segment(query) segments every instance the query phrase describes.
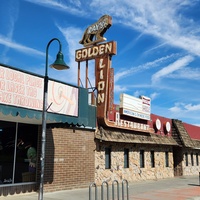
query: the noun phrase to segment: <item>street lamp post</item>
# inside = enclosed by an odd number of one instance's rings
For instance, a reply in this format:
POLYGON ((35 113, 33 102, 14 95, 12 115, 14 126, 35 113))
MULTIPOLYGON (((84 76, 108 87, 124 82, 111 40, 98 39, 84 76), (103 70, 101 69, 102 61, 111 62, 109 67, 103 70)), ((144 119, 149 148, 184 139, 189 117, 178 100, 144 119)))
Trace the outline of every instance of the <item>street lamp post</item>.
POLYGON ((40 159, 41 165, 40 187, 38 199, 41 200, 43 200, 43 192, 44 178, 44 174, 45 156, 46 136, 46 121, 48 105, 47 106, 48 90, 48 50, 51 43, 56 40, 57 41, 59 42, 59 50, 55 62, 49 67, 59 70, 69 69, 69 66, 67 66, 63 59, 62 48, 61 42, 56 38, 52 38, 47 45, 46 50, 46 63, 45 68, 44 85, 43 102, 42 121, 42 129, 41 148, 41 155, 40 159))

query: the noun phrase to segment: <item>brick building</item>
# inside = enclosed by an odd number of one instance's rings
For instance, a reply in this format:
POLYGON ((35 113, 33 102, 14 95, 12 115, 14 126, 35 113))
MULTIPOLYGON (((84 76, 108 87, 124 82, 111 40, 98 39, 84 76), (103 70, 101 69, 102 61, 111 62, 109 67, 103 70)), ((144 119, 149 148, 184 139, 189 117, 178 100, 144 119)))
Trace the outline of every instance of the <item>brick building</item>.
MULTIPOLYGON (((2 64, 0 65, 1 77, 0 81, 1 85, 0 98, 1 103, 0 108, 0 194, 5 196, 9 194, 16 194, 22 192, 29 192, 38 189, 40 181, 40 166, 42 123, 42 104, 43 82, 43 77, 38 75, 19 70, 2 64)), ((51 191, 62 190, 72 188, 86 187, 88 183, 94 180, 94 152, 95 146, 94 139, 94 135, 96 124, 96 108, 88 103, 88 92, 86 88, 81 88, 49 79, 49 91, 48 102, 53 105, 49 109, 47 115, 46 148, 44 186, 44 191, 51 191), (59 89, 63 91, 64 95, 68 95, 68 98, 60 96, 58 93, 59 89)))

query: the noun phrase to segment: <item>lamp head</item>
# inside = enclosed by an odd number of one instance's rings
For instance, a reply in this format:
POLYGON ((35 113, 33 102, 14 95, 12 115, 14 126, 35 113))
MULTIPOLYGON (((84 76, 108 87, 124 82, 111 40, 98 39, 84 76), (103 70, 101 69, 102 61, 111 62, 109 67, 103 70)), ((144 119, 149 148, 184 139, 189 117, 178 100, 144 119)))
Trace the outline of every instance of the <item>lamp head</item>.
POLYGON ((50 65, 50 67, 58 70, 63 70, 71 68, 67 65, 66 64, 64 61, 63 57, 64 57, 61 51, 59 51, 57 55, 57 57, 54 63, 50 65))

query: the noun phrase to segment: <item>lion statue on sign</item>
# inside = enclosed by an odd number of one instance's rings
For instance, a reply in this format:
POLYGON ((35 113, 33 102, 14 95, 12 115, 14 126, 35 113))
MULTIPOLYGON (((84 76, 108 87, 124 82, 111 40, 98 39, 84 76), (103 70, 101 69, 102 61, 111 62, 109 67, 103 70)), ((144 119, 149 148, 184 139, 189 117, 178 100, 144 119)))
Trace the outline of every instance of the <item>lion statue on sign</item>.
POLYGON ((85 47, 88 46, 101 42, 105 41, 107 39, 103 37, 104 34, 107 30, 112 24, 112 18, 108 15, 103 15, 97 22, 89 26, 85 31, 82 38, 79 42, 79 43, 84 45, 85 47))

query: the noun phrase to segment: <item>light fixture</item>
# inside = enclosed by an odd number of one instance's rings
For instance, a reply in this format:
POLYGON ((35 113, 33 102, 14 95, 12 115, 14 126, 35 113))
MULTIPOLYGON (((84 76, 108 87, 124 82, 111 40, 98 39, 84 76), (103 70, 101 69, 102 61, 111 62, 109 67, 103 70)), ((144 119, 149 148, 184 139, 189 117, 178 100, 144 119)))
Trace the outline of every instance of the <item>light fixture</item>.
POLYGON ((62 70, 69 69, 69 65, 68 67, 64 61, 63 56, 63 55, 61 51, 59 51, 57 55, 57 57, 54 63, 50 65, 50 67, 55 69, 58 70, 62 70))
POLYGON ((42 121, 42 128, 41 147, 41 155, 40 159, 41 165, 41 169, 40 184, 38 200, 43 200, 43 195, 44 177, 44 173, 45 159, 45 155, 46 137, 46 129, 47 111, 48 107, 47 103, 48 93, 48 50, 51 43, 56 40, 57 41, 59 42, 59 50, 55 62, 49 67, 59 70, 69 69, 69 66, 67 66, 63 59, 62 48, 62 46, 60 40, 56 38, 52 38, 47 45, 46 50, 46 63, 45 68, 44 85, 43 102, 42 121))

